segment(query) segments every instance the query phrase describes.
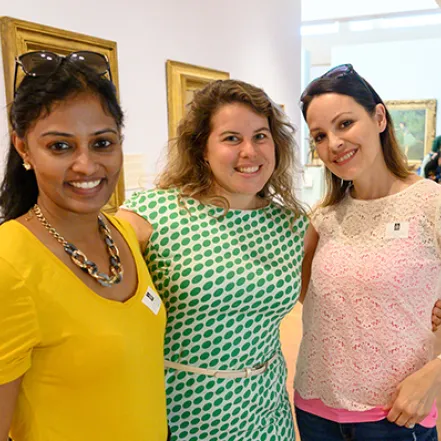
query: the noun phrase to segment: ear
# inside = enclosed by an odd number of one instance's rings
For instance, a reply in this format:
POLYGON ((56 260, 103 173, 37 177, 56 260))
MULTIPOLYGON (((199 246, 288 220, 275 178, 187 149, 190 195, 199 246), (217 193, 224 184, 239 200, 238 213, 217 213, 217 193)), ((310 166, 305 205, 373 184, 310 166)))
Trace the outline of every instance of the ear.
POLYGON ((384 105, 382 104, 377 104, 375 109, 375 113, 374 117, 379 129, 379 133, 385 132, 387 125, 386 110, 384 105))
POLYGON ((25 163, 30 163, 29 158, 29 156, 27 146, 25 140, 19 137, 15 131, 11 134, 11 139, 14 146, 18 153, 25 163))

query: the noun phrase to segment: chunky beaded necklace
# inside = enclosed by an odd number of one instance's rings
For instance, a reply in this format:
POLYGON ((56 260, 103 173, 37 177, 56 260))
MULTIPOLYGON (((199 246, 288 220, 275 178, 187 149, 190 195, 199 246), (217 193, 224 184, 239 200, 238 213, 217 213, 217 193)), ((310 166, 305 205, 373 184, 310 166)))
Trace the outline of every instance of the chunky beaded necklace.
POLYGON ((101 285, 105 287, 110 287, 121 282, 123 277, 123 268, 119 256, 119 251, 111 236, 110 230, 99 215, 98 222, 100 232, 103 236, 108 249, 110 265, 110 275, 98 271, 97 265, 86 258, 88 257, 72 244, 67 242, 49 223, 44 216, 39 206, 36 203, 31 210, 46 229, 64 248, 65 252, 69 255, 73 263, 89 274, 92 277, 101 285))

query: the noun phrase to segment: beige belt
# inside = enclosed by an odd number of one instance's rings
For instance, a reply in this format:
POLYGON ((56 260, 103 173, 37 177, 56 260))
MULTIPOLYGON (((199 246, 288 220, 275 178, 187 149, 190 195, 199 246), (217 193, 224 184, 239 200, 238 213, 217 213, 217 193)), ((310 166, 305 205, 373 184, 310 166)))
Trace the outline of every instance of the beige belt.
POLYGON ((269 366, 276 358, 277 353, 275 353, 270 359, 261 364, 255 366, 251 368, 246 368, 242 370, 217 370, 201 368, 195 366, 182 364, 169 361, 165 359, 165 367, 187 372, 211 376, 218 378, 248 378, 254 376, 259 375, 263 373, 267 370, 269 366))

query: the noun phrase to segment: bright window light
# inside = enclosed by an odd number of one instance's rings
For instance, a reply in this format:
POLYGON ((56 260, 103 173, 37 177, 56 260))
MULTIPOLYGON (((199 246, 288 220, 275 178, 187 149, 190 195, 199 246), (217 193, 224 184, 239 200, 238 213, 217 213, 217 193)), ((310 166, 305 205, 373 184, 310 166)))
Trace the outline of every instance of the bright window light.
POLYGON ((333 23, 322 24, 314 25, 305 25, 301 26, 301 35, 304 36, 319 35, 337 33, 339 32, 339 25, 338 21, 333 23))
POLYGON ((350 31, 365 31, 374 29, 374 20, 361 20, 357 21, 353 21, 349 22, 349 27, 350 31))
POLYGON ((378 22, 381 28, 390 28, 411 27, 431 25, 441 24, 441 14, 427 14, 425 15, 418 15, 403 17, 399 17, 386 19, 382 19, 378 22))

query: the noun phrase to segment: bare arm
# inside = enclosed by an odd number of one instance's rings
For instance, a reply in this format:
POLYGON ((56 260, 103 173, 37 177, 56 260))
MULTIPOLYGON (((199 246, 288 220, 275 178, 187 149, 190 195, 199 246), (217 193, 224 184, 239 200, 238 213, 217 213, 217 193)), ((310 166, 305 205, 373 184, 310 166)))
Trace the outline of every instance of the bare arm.
POLYGON ((16 403, 18 394, 20 388, 22 377, 11 382, 1 385, 0 386, 0 441, 8 441, 8 435, 16 403))
POLYGON ((304 242, 304 256, 302 264, 301 289, 299 300, 302 305, 305 298, 307 291, 310 279, 312 262, 317 245, 319 236, 314 227, 310 224, 306 232, 304 242))
POLYGON ((131 211, 123 209, 119 209, 116 216, 129 222, 133 228, 135 232, 142 250, 143 252, 146 248, 148 243, 152 233, 153 233, 153 228, 151 224, 139 215, 131 211))

